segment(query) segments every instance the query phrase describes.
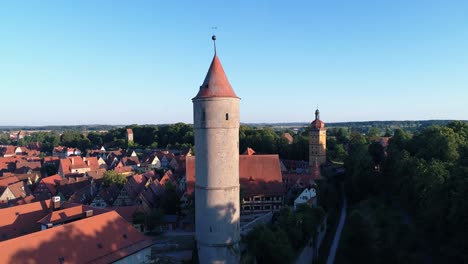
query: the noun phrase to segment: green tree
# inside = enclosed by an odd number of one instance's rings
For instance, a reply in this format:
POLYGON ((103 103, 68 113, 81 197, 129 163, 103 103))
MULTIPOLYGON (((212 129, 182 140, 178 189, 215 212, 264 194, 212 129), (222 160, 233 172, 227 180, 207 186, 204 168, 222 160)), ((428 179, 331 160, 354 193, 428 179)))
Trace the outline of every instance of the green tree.
POLYGON ((349 263, 376 263, 376 256, 377 252, 376 243, 375 236, 376 238, 375 230, 371 227, 370 222, 363 217, 357 210, 352 211, 347 220, 346 232, 344 235, 344 243, 341 244, 344 245, 343 251, 345 258, 349 263))
POLYGON ((164 213, 169 214, 179 214, 180 212, 180 198, 177 192, 176 188, 171 182, 167 182, 165 186, 165 193, 161 201, 161 207, 164 211, 164 213))
POLYGON ((112 170, 106 171, 103 177, 103 185, 106 187, 108 187, 114 184, 121 186, 122 186, 127 182, 127 178, 122 174, 120 174, 112 170))
POLYGON ((276 227, 272 229, 264 225, 258 225, 251 231, 247 237, 248 245, 249 252, 256 257, 257 263, 276 263, 280 264, 285 263, 291 263, 294 258, 294 251, 288 239, 286 232, 281 229, 276 227))

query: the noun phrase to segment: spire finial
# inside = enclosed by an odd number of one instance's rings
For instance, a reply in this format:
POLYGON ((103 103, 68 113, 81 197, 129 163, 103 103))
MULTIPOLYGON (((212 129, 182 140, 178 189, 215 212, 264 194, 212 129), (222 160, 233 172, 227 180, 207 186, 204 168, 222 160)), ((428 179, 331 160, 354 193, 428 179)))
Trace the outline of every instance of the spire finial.
POLYGON ((212 38, 214 45, 214 52, 216 56, 216 34, 215 36, 213 33, 212 38))

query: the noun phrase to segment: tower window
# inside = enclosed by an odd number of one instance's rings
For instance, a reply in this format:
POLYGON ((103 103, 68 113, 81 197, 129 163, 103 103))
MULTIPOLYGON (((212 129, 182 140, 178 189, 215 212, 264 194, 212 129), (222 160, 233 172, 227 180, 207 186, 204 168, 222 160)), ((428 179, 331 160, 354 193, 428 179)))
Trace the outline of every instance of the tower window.
POLYGON ((202 116, 202 121, 205 121, 206 117, 206 114, 204 110, 203 109, 202 116))
POLYGON ((229 114, 227 112, 225 115, 225 119, 228 120, 229 120, 229 114))

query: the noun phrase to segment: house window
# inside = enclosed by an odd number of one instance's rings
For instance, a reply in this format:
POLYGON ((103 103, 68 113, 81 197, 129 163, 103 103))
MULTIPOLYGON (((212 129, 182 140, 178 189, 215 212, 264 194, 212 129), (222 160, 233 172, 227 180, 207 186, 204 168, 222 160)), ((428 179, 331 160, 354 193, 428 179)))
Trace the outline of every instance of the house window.
POLYGON ((225 119, 228 120, 229 120, 229 114, 227 112, 225 115, 225 119))

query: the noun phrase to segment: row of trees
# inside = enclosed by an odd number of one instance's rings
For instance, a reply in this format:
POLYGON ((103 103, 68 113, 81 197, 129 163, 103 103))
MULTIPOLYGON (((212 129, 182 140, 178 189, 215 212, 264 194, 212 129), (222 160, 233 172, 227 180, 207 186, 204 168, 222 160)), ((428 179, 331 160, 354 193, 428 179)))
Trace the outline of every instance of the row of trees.
MULTIPOLYGON (((349 200, 356 210, 351 213, 348 224, 354 226, 347 233, 348 242, 344 244, 346 257, 360 259, 351 253, 363 250, 373 253, 377 263, 392 263, 404 261, 421 261, 428 259, 436 263, 442 262, 451 263, 468 263, 468 245, 462 241, 468 236, 468 172, 468 124, 463 122, 452 122, 445 126, 431 126, 413 134, 397 129, 390 141, 386 152, 380 147, 369 142, 362 136, 351 137, 349 148, 349 155, 345 162, 347 174, 346 183, 346 192, 349 200), (382 206, 362 206, 367 203, 382 206), (382 219, 391 219, 392 224, 382 219), (359 243, 353 242, 353 236, 359 243), (388 251, 395 254, 388 255, 388 251)), ((369 261, 363 258, 359 261, 369 261)))
POLYGON ((255 257, 256 263, 292 263, 297 253, 309 240, 316 232, 324 216, 324 212, 322 208, 318 207, 311 207, 306 205, 302 205, 298 207, 297 211, 293 211, 288 207, 282 209, 272 224, 266 225, 258 225, 251 231, 247 237, 247 242, 249 255, 255 257))

